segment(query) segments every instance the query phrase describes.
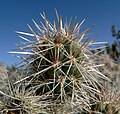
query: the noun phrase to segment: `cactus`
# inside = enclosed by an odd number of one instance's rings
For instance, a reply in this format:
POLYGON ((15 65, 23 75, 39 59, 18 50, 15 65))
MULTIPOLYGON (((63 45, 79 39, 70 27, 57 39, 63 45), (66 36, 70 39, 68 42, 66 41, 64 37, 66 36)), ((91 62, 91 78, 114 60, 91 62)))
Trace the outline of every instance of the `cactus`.
POLYGON ((85 113, 89 114, 99 114, 97 113, 102 114, 120 114, 120 91, 118 91, 116 87, 112 87, 110 90, 110 87, 105 86, 107 87, 102 91, 102 95, 104 96, 100 97, 100 101, 99 102, 92 105, 91 106, 91 110, 88 110, 90 111, 85 113))
MULTIPOLYGON (((41 25, 38 25, 33 19, 33 23, 34 23, 37 30, 37 34, 29 24, 28 26, 32 33, 20 32, 16 31, 24 41, 18 47, 18 51, 13 51, 8 53, 23 54, 18 57, 22 59, 22 68, 28 73, 19 80, 14 83, 16 86, 24 83, 24 89, 25 93, 29 91, 29 104, 33 102, 30 106, 27 105, 31 111, 28 113, 33 113, 32 110, 36 109, 43 110, 49 113, 76 113, 83 110, 87 110, 91 104, 98 101, 98 96, 100 96, 102 87, 99 82, 97 77, 102 78, 106 80, 107 79, 98 69, 98 65, 96 65, 94 61, 97 54, 95 53, 93 54, 91 50, 95 49, 91 47, 95 44, 99 44, 98 42, 94 42, 87 37, 88 32, 92 27, 89 28, 81 33, 80 32, 81 26, 84 21, 80 23, 74 22, 72 26, 67 20, 64 26, 60 15, 59 17, 57 12, 55 13, 57 14, 58 26, 55 21, 53 25, 47 20, 45 14, 41 14, 44 20, 44 25, 41 21, 41 25), (35 41, 25 37, 35 37, 35 41)), ((19 96, 13 96, 20 99, 19 101, 23 103, 27 103, 19 96)))

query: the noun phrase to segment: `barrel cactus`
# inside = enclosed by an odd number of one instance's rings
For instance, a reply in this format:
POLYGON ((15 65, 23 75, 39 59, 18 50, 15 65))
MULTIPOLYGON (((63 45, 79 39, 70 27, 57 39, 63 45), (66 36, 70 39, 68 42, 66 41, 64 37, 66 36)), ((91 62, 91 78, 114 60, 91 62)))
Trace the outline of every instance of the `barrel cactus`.
POLYGON ((98 97, 101 93, 102 85, 99 83, 98 78, 108 79, 99 71, 98 67, 101 66, 96 64, 94 62, 98 52, 93 54, 91 50, 96 50, 92 46, 100 42, 94 42, 88 38, 87 34, 91 27, 84 31, 80 33, 81 26, 84 20, 80 23, 76 21, 71 25, 67 20, 64 25, 61 16, 56 12, 58 24, 55 22, 52 24, 48 21, 44 13, 41 15, 44 20, 44 24, 42 21, 40 26, 33 20, 36 30, 35 32, 30 25, 27 26, 31 29, 31 33, 21 32, 16 31, 24 41, 18 46, 18 51, 12 51, 8 53, 19 54, 18 57, 22 59, 22 68, 28 73, 20 79, 14 83, 15 85, 25 83, 25 91, 30 91, 31 99, 31 103, 33 99, 37 98, 36 103, 39 105, 35 105, 38 109, 42 109, 49 113, 53 112, 62 113, 76 113, 82 110, 88 110, 91 104, 98 101, 98 97), (36 39, 30 40, 32 36, 36 39))

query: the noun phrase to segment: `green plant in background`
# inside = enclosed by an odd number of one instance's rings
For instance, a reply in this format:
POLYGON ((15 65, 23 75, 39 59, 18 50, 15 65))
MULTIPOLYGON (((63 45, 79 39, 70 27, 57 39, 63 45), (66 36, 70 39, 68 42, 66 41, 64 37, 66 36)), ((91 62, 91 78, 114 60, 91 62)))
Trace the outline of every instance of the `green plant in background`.
POLYGON ((116 31, 116 26, 114 25, 113 24, 111 28, 112 34, 112 36, 116 38, 115 41, 112 46, 116 51, 114 52, 117 52, 117 58, 116 58, 119 63, 120 59, 120 30, 116 31))
MULTIPOLYGON (((92 104, 99 102, 99 96, 102 96, 101 91, 103 88, 99 82, 98 78, 107 79, 109 79, 103 75, 98 69, 99 65, 95 64, 95 59, 98 52, 93 54, 91 50, 94 50, 93 45, 99 44, 99 42, 94 42, 87 37, 87 34, 91 27, 81 33, 79 32, 81 28, 83 21, 79 23, 75 21, 72 26, 67 20, 63 27, 62 17, 57 15, 58 25, 54 22, 53 26, 47 19, 44 13, 40 15, 44 18, 44 25, 41 21, 41 25, 39 25, 33 20, 34 23, 37 30, 37 32, 34 31, 31 26, 28 25, 32 33, 21 32, 17 32, 24 41, 18 47, 18 51, 9 53, 22 54, 20 57, 22 60, 22 68, 26 73, 19 79, 9 86, 10 92, 6 94, 1 91, 1 94, 12 100, 13 107, 7 107, 9 111, 7 112, 11 113, 14 111, 14 114, 18 113, 37 114, 44 110, 47 113, 55 113, 59 114, 64 113, 79 113, 85 110, 89 110, 92 104), (25 36, 36 38, 31 40, 25 36), (16 112, 13 110, 17 110, 19 112, 16 112)), ((7 103, 9 104, 10 99, 7 103)))
POLYGON ((119 53, 117 47, 117 45, 114 41, 114 44, 113 42, 111 46, 108 44, 106 44, 106 52, 110 57, 111 58, 115 61, 118 61, 119 59, 119 53))

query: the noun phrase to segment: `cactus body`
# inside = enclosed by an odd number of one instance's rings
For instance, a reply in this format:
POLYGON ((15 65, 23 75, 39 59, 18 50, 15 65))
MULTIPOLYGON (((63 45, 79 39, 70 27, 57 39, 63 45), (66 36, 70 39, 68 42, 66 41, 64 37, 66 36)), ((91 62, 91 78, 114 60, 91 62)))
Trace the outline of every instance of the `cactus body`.
MULTIPOLYGON (((45 14, 41 14, 45 22, 45 26, 41 21, 41 25, 39 25, 33 20, 38 33, 34 32, 34 30, 28 25, 32 33, 16 32, 22 35, 19 36, 26 42, 22 43, 22 46, 18 46, 20 51, 14 52, 9 53, 23 54, 26 56, 21 56, 22 60, 22 65, 24 69, 28 72, 28 75, 14 83, 17 84, 25 82, 25 91, 30 91, 31 95, 38 98, 36 101, 39 105, 30 104, 34 107, 38 107, 36 108, 54 112, 75 113, 83 109, 86 110, 89 108, 92 103, 98 100, 97 97, 100 93, 101 86, 98 81, 96 77, 107 79, 103 74, 99 72, 97 65, 95 65, 94 61, 96 53, 92 54, 91 48, 93 44, 99 44, 87 38, 87 34, 91 27, 81 33, 79 31, 83 22, 79 23, 75 22, 72 27, 67 21, 64 26, 62 23, 62 18, 57 15, 58 23, 58 27, 54 21, 53 25, 47 20, 45 14), (35 37, 35 40, 28 40, 30 39, 25 37, 35 37)), ((30 102, 34 101, 31 96, 30 102)))

